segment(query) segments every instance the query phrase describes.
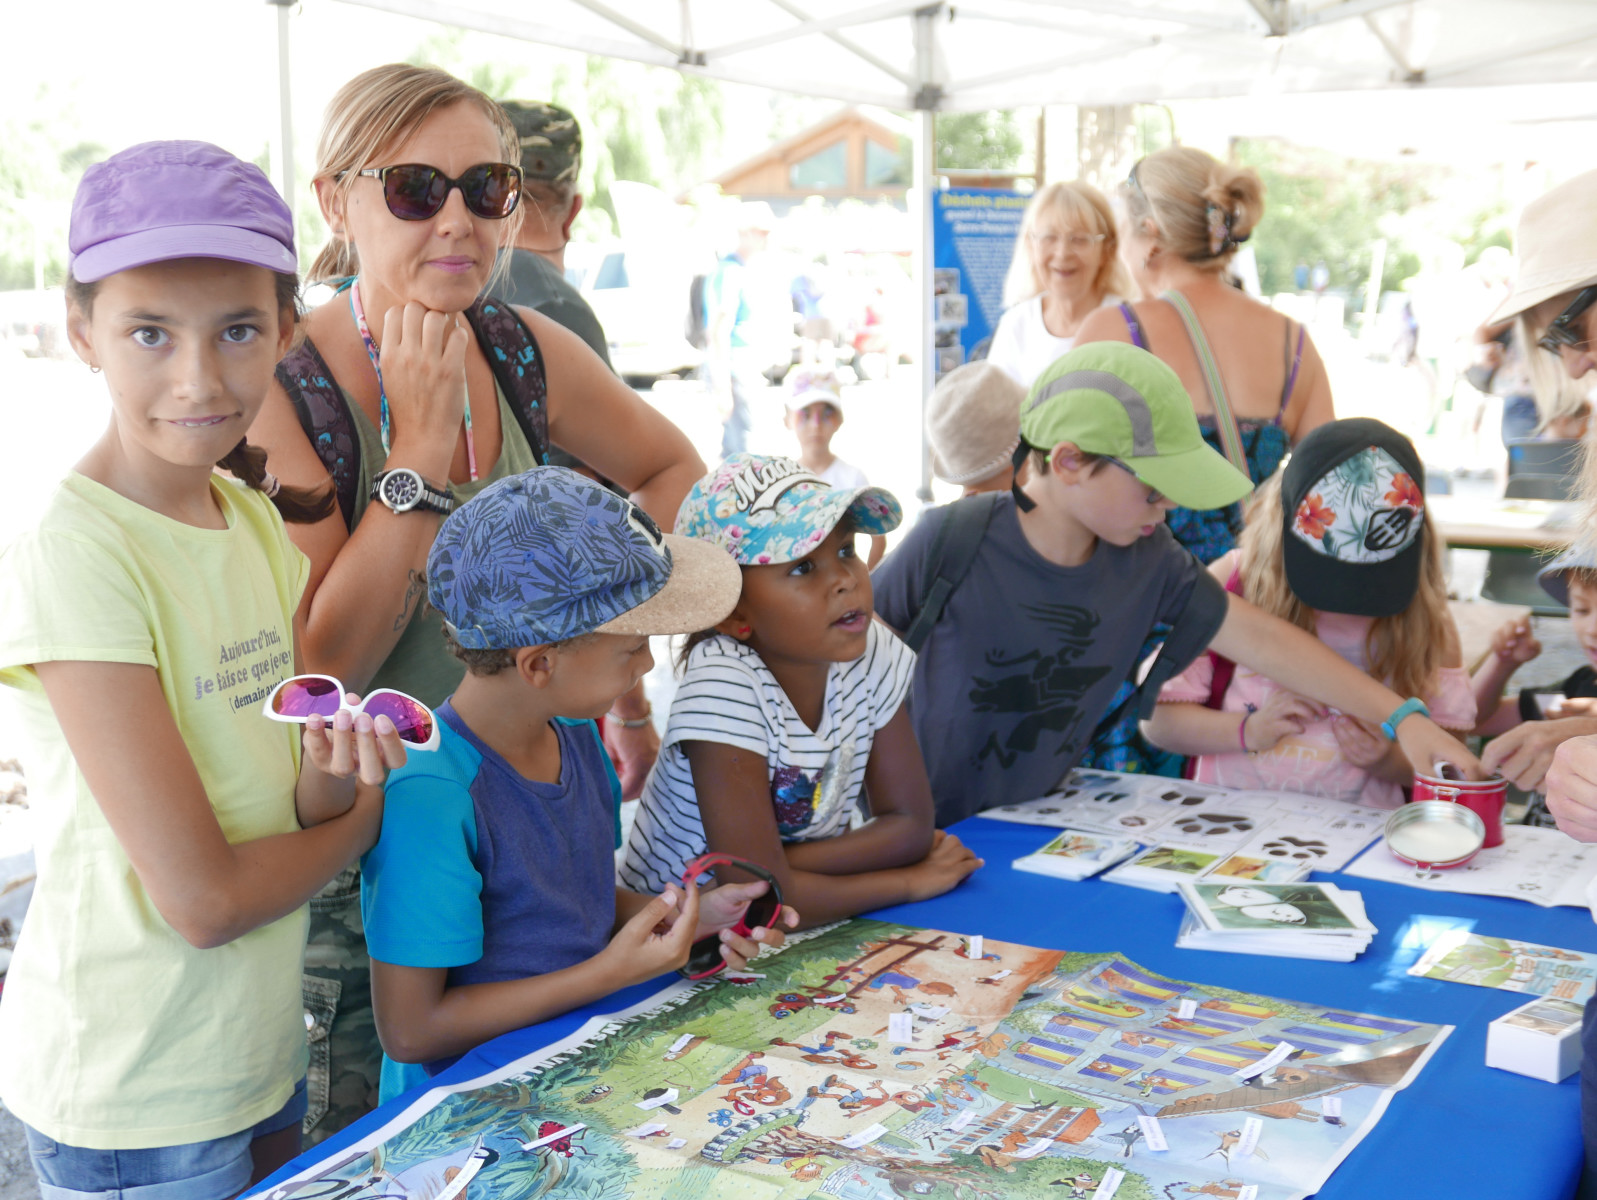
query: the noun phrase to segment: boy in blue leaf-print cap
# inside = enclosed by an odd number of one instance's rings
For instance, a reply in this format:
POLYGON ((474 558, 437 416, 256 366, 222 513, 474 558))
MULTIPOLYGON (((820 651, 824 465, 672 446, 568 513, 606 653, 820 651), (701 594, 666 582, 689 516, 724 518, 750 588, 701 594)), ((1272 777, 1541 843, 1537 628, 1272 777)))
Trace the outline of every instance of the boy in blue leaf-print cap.
POLYGON ((429 600, 441 613, 448 645, 469 669, 458 690, 438 710, 441 744, 389 779, 381 837, 363 861, 362 910, 371 957, 374 1004, 385 1053, 382 1099, 419 1082, 477 1044, 683 965, 693 940, 720 932, 725 959, 738 966, 783 935, 762 928, 743 938, 730 930, 765 883, 729 885, 705 893, 668 886, 652 898, 613 885, 619 787, 594 723, 653 666, 648 636, 695 630, 725 618, 739 595, 739 570, 720 549, 664 533, 632 502, 565 468, 541 467, 489 486, 443 523, 427 561, 429 600))

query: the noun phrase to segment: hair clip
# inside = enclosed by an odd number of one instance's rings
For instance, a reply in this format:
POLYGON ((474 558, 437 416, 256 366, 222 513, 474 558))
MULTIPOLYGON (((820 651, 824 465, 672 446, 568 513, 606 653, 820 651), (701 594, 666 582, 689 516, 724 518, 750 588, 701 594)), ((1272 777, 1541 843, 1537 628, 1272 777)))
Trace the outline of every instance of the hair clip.
POLYGON ((1205 213, 1209 242, 1209 256, 1214 257, 1220 255, 1225 249, 1230 236, 1231 219, 1224 209, 1210 201, 1206 204, 1205 213))

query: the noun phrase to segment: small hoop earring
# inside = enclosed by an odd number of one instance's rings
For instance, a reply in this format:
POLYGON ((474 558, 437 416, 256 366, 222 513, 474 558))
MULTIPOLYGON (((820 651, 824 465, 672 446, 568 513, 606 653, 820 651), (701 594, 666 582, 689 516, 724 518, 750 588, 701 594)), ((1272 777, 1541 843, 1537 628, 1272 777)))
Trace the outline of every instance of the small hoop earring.
POLYGON ((98 365, 92 365, 92 363, 89 367, 91 373, 100 373, 101 369, 98 365))

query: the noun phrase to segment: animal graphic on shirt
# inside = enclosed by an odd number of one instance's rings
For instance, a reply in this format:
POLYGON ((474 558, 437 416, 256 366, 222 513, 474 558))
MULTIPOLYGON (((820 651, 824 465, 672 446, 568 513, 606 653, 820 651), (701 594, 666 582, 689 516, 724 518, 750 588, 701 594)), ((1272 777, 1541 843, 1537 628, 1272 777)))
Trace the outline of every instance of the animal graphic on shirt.
POLYGON ((980 769, 991 755, 1003 769, 1011 767, 1021 754, 1035 752, 1047 731, 1062 735, 1057 753, 1063 753, 1074 730, 1084 721, 1079 702, 1089 689, 1109 672, 1109 666, 1074 665, 1092 644, 1099 618, 1097 613, 1073 604, 1022 605, 1022 611, 1058 636, 1047 638, 1048 650, 1034 649, 1013 657, 991 649, 985 656, 989 669, 1025 668, 1012 673, 988 678, 975 676, 969 698, 974 711, 1018 715, 1018 719, 1002 742, 994 731, 976 755, 974 765, 980 769))

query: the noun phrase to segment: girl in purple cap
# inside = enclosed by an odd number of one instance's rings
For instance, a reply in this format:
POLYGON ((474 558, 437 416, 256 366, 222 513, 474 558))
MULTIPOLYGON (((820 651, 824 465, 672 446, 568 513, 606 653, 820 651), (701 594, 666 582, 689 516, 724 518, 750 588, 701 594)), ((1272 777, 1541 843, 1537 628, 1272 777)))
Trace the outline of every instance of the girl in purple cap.
POLYGON ((106 378, 112 409, 107 430, 55 491, 38 525, 0 555, 0 682, 14 688, 34 752, 27 769, 38 813, 36 890, 0 1005, 0 1098, 23 1122, 44 1196, 230 1197, 296 1152, 305 1099, 306 1050, 298 979, 310 896, 376 840, 386 768, 404 763, 405 750, 387 718, 311 718, 302 742, 297 730, 261 719, 262 699, 297 668, 295 627, 309 567, 287 536, 283 520, 312 521, 329 508, 329 496, 278 486, 245 436, 295 329, 296 281, 290 212, 260 170, 205 142, 151 142, 124 151, 86 171, 71 213, 68 335, 79 357, 106 378))

